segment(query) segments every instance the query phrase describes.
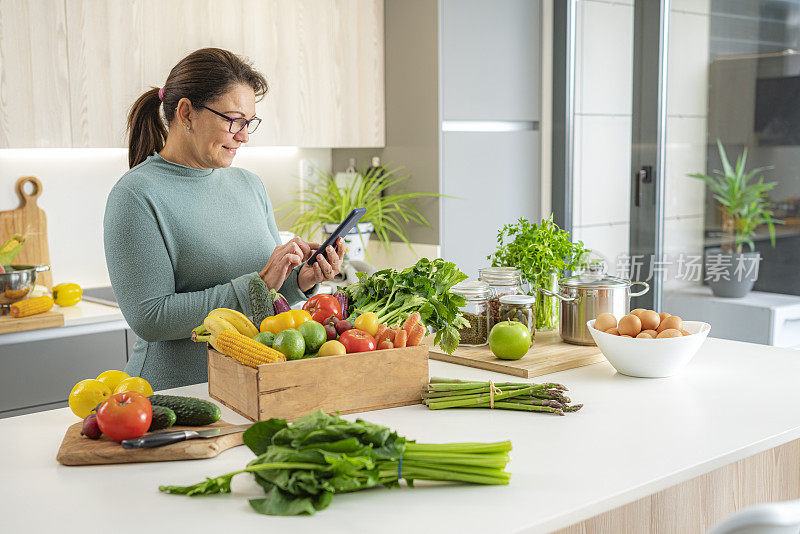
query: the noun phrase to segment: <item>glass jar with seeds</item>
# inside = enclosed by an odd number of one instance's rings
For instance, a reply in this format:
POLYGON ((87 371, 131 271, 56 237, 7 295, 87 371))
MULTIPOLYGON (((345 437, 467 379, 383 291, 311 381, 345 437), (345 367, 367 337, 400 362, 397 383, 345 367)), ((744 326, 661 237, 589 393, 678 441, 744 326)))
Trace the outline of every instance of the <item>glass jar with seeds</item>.
POLYGON ((489 284, 491 293, 489 302, 490 314, 490 329, 501 320, 499 311, 500 303, 499 298, 504 295, 516 295, 525 294, 522 283, 521 271, 514 267, 487 267, 479 269, 479 279, 489 284))
POLYGON ((461 337, 459 346, 482 346, 488 344, 489 320, 489 304, 490 288, 486 282, 470 280, 466 280, 456 284, 451 288, 451 292, 464 298, 466 302, 460 309, 462 315, 470 324, 459 331, 461 337))
POLYGON ((535 307, 536 297, 527 295, 504 295, 499 298, 499 315, 500 321, 518 321, 525 325, 531 333, 531 346, 533 345, 535 336, 535 307))

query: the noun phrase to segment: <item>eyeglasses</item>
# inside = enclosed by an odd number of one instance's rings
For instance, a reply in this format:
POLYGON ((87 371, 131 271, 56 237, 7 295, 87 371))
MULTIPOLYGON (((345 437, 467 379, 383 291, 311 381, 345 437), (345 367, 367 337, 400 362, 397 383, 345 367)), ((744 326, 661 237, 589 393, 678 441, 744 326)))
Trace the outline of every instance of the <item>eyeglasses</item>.
POLYGON ((249 134, 251 134, 255 132, 261 122, 261 118, 255 117, 249 120, 240 117, 236 118, 227 116, 206 106, 201 106, 205 109, 229 121, 229 132, 236 135, 246 127, 249 134))

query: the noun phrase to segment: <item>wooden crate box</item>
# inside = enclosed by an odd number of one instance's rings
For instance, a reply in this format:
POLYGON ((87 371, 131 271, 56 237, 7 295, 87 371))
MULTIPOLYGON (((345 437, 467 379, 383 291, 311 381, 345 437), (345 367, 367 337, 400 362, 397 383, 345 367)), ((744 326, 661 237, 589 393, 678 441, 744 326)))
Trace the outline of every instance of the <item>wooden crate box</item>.
POLYGON ((420 403, 422 390, 428 382, 428 346, 418 346, 298 360, 262 365, 257 368, 247 366, 208 347, 208 373, 209 395, 240 414, 254 421, 276 418, 295 419, 319 409, 327 413, 339 412, 343 414, 374 410, 420 403))

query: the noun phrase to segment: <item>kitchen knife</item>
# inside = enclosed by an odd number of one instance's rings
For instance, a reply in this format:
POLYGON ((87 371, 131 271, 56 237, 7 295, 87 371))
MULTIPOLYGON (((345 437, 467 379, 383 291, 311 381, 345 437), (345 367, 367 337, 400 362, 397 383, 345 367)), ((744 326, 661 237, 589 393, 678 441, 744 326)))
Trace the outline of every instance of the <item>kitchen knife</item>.
POLYGON ((123 448, 128 449, 157 447, 189 439, 202 438, 209 438, 234 433, 243 432, 249 428, 252 424, 246 424, 242 425, 234 425, 203 430, 168 431, 151 433, 137 438, 128 439, 121 442, 123 448))

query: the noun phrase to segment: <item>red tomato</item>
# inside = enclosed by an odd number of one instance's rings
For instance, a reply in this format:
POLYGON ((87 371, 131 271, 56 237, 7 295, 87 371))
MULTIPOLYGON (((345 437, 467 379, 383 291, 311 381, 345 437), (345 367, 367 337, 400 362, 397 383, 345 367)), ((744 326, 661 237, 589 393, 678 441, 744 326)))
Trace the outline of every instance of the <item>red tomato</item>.
POLYGON ((313 320, 322 323, 331 316, 334 316, 338 319, 342 319, 342 313, 341 306, 336 298, 331 295, 325 294, 318 294, 313 296, 304 303, 302 309, 309 312, 313 320))
POLYGON ((338 341, 344 345, 348 354, 350 353, 372 351, 376 349, 376 343, 374 338, 367 332, 355 328, 346 331, 340 335, 338 341))
POLYGON ((113 394, 97 409, 97 421, 102 433, 110 439, 117 441, 139 437, 146 433, 150 426, 152 418, 152 407, 148 398, 139 392, 131 391, 113 394))

